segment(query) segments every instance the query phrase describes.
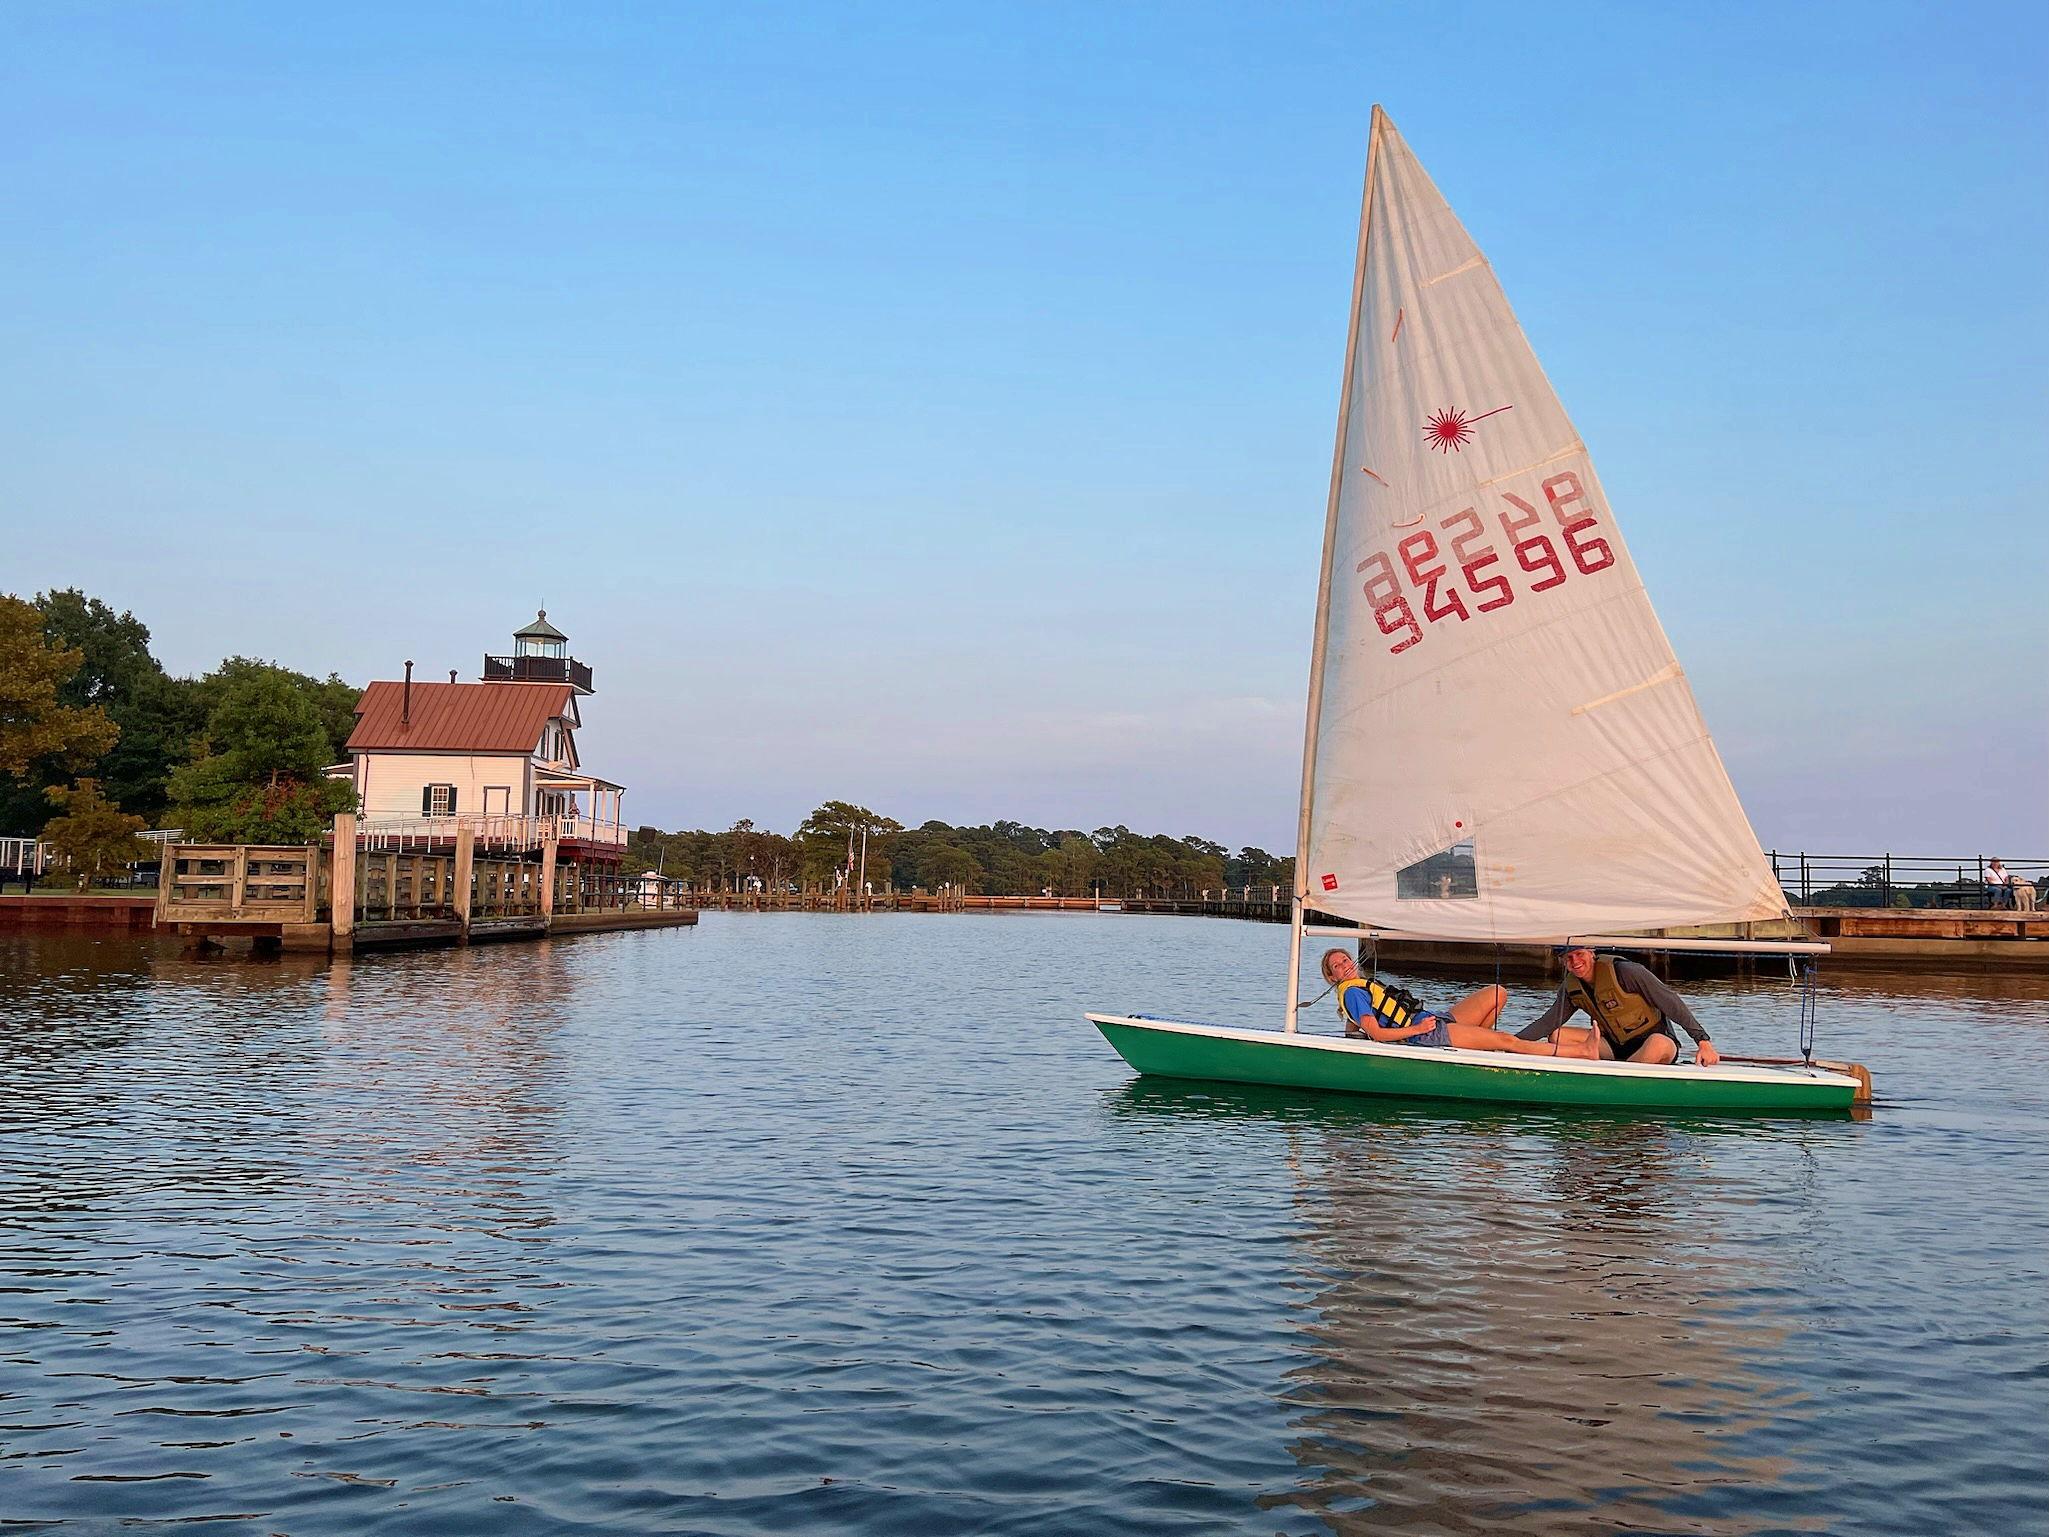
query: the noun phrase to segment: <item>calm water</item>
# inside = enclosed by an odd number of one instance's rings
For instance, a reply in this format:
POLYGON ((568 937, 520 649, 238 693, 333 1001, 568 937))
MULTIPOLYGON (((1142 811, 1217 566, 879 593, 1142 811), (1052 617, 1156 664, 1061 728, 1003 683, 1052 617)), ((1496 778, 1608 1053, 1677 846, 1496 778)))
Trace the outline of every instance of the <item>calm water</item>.
MULTIPOLYGON (((0 1524, 99 1532, 209 1520, 219 1533, 1676 1532, 2019 1532, 2048 1506, 2049 984, 1836 981, 1823 1012, 1822 1051, 1872 1063, 1885 1103, 1870 1120, 1749 1124, 1452 1110, 1137 1082, 1078 1016, 1085 1005, 1270 1018, 1284 934, 1228 921, 1079 917, 709 917, 701 928, 324 964, 199 962, 147 941, 0 937, 0 1524)), ((1781 982, 1692 989, 1724 1045, 1775 1052, 1792 1044, 1793 1000, 1781 982)))

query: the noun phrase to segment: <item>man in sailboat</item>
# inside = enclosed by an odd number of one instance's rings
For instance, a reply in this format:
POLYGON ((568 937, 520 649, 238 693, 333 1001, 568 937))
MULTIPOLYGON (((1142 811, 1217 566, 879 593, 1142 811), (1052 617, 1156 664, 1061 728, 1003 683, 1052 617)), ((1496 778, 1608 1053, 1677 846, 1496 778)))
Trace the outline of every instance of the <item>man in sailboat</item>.
POLYGON ((1332 948, 1322 958, 1322 973, 1336 991, 1347 1035, 1384 1043, 1551 1056, 1560 1049, 1550 1042, 1531 1042, 1493 1028, 1506 1002, 1506 991, 1495 984, 1476 990, 1445 1011, 1425 1010, 1407 995, 1376 980, 1361 979, 1354 958, 1342 949, 1332 948))
POLYGON ((1676 1061, 1680 1045, 1672 1025, 1682 1027, 1695 1043, 1698 1064, 1712 1067, 1720 1056, 1683 998, 1637 962, 1604 956, 1583 945, 1563 952, 1566 976, 1550 1006, 1518 1034, 1523 1040, 1552 1042, 1560 1054, 1661 1065, 1676 1061), (1593 1028, 1564 1028, 1574 1013, 1586 1013, 1593 1028))

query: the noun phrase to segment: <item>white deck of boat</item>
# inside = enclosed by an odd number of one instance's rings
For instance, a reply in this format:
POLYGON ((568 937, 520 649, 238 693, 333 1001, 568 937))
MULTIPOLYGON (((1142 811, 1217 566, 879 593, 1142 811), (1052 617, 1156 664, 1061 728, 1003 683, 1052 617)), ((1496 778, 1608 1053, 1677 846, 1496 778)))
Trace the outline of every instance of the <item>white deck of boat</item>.
POLYGON ((1276 1046, 1464 1064, 1482 1068, 1528 1070, 1616 1076, 1684 1079, 1707 1078, 1728 1082, 1779 1083, 1791 1078, 1856 1087, 1856 1080, 1818 1067, 1766 1067, 1720 1063, 1710 1067, 1682 1063, 1649 1064, 1470 1050, 1451 1047, 1422 1047, 1300 1032, 1291 1034, 1275 1028, 1245 1028, 1134 1016, 1087 1013, 1092 1022, 1276 1046))

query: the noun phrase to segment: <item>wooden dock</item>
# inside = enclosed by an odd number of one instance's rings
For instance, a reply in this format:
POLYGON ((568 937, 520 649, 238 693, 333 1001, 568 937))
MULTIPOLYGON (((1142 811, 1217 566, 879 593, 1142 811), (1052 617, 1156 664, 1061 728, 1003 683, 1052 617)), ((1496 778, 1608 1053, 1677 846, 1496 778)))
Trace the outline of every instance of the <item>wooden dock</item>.
MULTIPOLYGON (((1795 907, 1792 922, 1708 928, 1649 931, 1644 939, 1730 940, 1816 937, 1831 947, 1817 962, 1823 972, 1845 969, 1977 973, 2049 973, 2049 914, 1971 911, 1795 907)), ((1479 956, 1508 975, 1529 976, 1555 973, 1556 960, 1551 946, 1510 944, 1497 947, 1382 938, 1374 948, 1381 964, 1430 972, 1473 973, 1479 956)), ((1754 973, 1786 966, 1780 956, 1706 952, 1648 951, 1636 957, 1661 975, 1693 976, 1754 973)))
POLYGON ((557 858, 558 847, 551 837, 534 856, 477 853, 471 827, 460 828, 452 852, 359 849, 353 816, 337 816, 332 843, 285 846, 175 844, 167 847, 153 914, 154 927, 203 943, 243 940, 276 949, 333 953, 401 945, 465 944, 614 929, 695 925, 697 910, 661 899, 651 905, 629 896, 630 886, 612 875, 601 878, 557 858))
POLYGON ((1832 948, 1826 964, 1841 963, 1875 969, 1930 969, 2049 972, 2049 912, 1966 909, 1795 907, 1795 916, 1818 938, 1826 940, 1832 948))

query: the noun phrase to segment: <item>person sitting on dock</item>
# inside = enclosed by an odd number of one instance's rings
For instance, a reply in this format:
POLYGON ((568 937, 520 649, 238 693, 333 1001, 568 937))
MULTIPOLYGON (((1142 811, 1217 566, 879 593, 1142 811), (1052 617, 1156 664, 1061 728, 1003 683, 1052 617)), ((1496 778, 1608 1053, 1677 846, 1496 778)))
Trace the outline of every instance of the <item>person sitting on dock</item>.
POLYGON ((1671 1025, 1678 1024, 1695 1041, 1698 1065, 1713 1066, 1720 1055, 1687 1005, 1670 987, 1637 962, 1598 955, 1591 947, 1577 946, 1562 952, 1567 974, 1550 1006, 1517 1034, 1524 1040, 1550 1040, 1561 1054, 1662 1065, 1676 1061, 1680 1045, 1671 1025), (1576 1012, 1586 1012, 1596 1028, 1563 1028, 1576 1012))
POLYGON ((1992 909, 2012 909, 2015 904, 2013 877, 1998 857, 1993 857, 1984 871, 1983 878, 1987 891, 1987 906, 1992 909))
POLYGON ((1332 948, 1322 958, 1322 975, 1336 989, 1347 1036, 1391 1044, 1544 1055, 1557 1054, 1554 1044, 1527 1042, 1492 1028, 1506 1003, 1506 991, 1497 985, 1479 988, 1442 1013, 1423 1009, 1410 996, 1373 979, 1361 979, 1354 958, 1343 949, 1332 948))

